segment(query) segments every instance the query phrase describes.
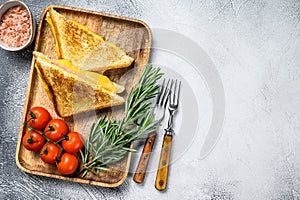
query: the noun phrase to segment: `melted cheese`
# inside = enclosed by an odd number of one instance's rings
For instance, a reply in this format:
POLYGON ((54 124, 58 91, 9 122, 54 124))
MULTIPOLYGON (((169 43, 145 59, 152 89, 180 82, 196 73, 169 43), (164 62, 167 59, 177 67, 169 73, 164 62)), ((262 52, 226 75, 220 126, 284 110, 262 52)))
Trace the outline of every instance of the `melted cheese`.
POLYGON ((55 47, 57 54, 58 58, 59 57, 60 59, 61 55, 59 48, 59 44, 58 43, 56 34, 55 29, 52 22, 49 12, 48 12, 45 19, 48 23, 50 26, 51 30, 53 33, 53 34, 55 41, 55 47))
POLYGON ((57 59, 59 60, 55 60, 51 63, 53 64, 68 72, 78 76, 80 77, 91 84, 98 85, 104 89, 105 89, 111 92, 116 92, 116 88, 112 81, 107 77, 103 75, 94 72, 90 72, 85 70, 81 70, 73 65, 71 61, 63 59, 57 59))

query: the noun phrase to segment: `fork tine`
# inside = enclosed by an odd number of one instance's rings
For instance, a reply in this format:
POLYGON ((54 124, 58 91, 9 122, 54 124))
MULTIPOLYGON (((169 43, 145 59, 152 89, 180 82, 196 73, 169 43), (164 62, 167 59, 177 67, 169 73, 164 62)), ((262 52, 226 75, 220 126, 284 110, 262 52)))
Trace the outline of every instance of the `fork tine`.
POLYGON ((179 103, 180 90, 181 86, 181 81, 179 81, 178 89, 177 92, 177 96, 176 105, 180 104, 179 103))
POLYGON ((172 104, 175 104, 176 98, 176 96, 175 95, 177 91, 176 92, 177 86, 177 78, 175 81, 173 95, 172 104))
POLYGON ((163 79, 163 83, 161 87, 160 86, 160 90, 159 93, 157 97, 156 104, 159 104, 160 100, 160 99, 162 96, 162 94, 164 90, 165 78, 163 79))
POLYGON ((167 92, 165 102, 163 103, 163 107, 166 108, 168 101, 170 97, 170 92, 172 91, 168 88, 167 87, 167 92))
POLYGON ((162 103, 161 106, 164 106, 162 107, 166 108, 168 102, 171 94, 171 89, 173 84, 173 80, 171 80, 171 82, 170 87, 166 88, 166 92, 165 97, 166 97, 162 103))
POLYGON ((169 99, 165 97, 168 96, 168 88, 170 81, 170 79, 169 79, 165 88, 164 89, 163 94, 162 92, 162 96, 159 103, 160 106, 163 106, 166 99, 169 99))
POLYGON ((172 103, 173 101, 173 95, 172 97, 173 90, 174 80, 172 80, 171 83, 169 90, 169 99, 170 97, 169 102, 172 103))

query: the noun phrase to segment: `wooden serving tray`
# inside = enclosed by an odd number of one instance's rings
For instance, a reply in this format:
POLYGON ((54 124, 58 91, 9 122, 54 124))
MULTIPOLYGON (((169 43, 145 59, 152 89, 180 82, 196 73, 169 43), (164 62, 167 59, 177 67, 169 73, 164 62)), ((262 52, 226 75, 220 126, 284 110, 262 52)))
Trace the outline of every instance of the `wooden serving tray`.
MULTIPOLYGON (((56 5, 54 5, 45 9, 41 16, 35 46, 35 50, 43 53, 51 58, 57 58, 55 50, 55 42, 50 27, 45 20, 46 13, 51 7, 68 18, 73 19, 85 25, 108 41, 112 42, 127 52, 127 54, 135 59, 134 63, 129 68, 108 71, 104 73, 114 81, 125 86, 126 90, 123 96, 126 98, 131 89, 136 85, 146 64, 148 63, 152 38, 150 29, 145 23, 138 20, 74 8, 56 5)), ((88 174, 85 178, 81 178, 80 173, 80 168, 71 176, 64 176, 57 170, 55 165, 49 165, 40 160, 39 153, 27 151, 22 144, 22 137, 25 133, 27 129, 21 125, 16 152, 16 162, 18 167, 27 173, 77 182, 97 185, 107 187, 114 187, 118 186, 124 182, 127 176, 131 157, 131 153, 128 153, 126 157, 113 166, 107 171, 103 171, 98 175, 88 174)), ((22 121, 22 125, 25 121, 26 115, 31 107, 36 106, 41 106, 46 108, 50 113, 53 118, 59 118, 42 85, 42 82, 34 66, 35 62, 33 58, 32 62, 30 76, 26 96, 22 121)), ((113 107, 113 108, 76 115, 72 117, 62 119, 68 123, 70 131, 76 131, 82 134, 86 138, 90 132, 91 126, 99 116, 105 114, 110 117, 119 118, 123 116, 124 110, 123 106, 113 107)), ((79 161, 81 161, 79 154, 78 155, 79 161)))

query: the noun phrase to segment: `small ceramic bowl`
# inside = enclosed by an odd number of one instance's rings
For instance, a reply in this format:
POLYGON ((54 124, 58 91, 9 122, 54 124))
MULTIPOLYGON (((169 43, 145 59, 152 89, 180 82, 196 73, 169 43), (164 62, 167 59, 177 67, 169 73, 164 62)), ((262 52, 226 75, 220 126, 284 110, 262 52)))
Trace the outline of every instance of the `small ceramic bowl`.
POLYGON ((35 28, 36 30, 35 22, 33 18, 32 14, 28 7, 24 2, 17 0, 9 0, 1 5, 0 10, 0 25, 2 22, 2 17, 9 9, 14 7, 17 6, 21 6, 25 8, 29 14, 30 18, 30 22, 31 26, 30 25, 31 31, 31 33, 29 38, 22 46, 16 47, 11 47, 2 42, 1 38, 0 41, 0 47, 6 50, 11 51, 17 51, 22 50, 26 48, 33 42, 35 35, 35 28))

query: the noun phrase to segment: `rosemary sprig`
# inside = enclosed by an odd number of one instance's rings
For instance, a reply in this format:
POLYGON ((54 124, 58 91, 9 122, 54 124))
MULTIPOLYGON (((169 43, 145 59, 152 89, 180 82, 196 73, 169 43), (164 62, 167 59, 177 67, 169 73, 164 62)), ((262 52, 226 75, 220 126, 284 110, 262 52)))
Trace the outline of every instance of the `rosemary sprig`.
POLYGON ((122 159, 128 151, 136 151, 129 147, 130 143, 140 137, 148 134, 156 130, 158 122, 154 120, 154 115, 152 112, 152 104, 151 99, 155 97, 159 91, 159 87, 156 82, 164 75, 161 73, 159 68, 154 68, 148 64, 145 68, 137 86, 129 95, 125 103, 125 115, 123 119, 119 121, 109 119, 104 116, 100 117, 94 124, 88 137, 85 143, 85 149, 80 152, 83 164, 83 170, 82 177, 86 176, 89 171, 95 174, 99 174, 101 170, 108 170, 110 165, 122 159))

